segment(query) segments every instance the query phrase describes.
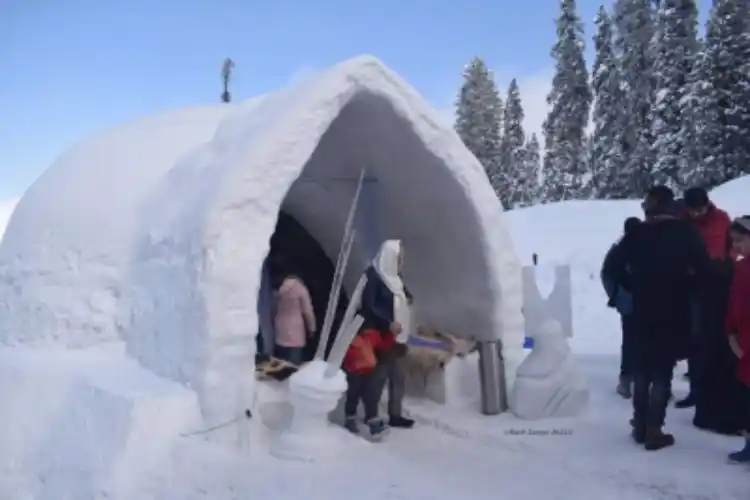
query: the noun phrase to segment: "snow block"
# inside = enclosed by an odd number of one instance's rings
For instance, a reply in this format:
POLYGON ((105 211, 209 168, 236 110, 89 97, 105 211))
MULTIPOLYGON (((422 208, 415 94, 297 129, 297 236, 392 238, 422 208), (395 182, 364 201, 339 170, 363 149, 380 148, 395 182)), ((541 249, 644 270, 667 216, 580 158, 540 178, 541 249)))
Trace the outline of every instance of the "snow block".
MULTIPOLYGON (((168 452, 180 432, 192 430, 199 421, 198 403, 194 394, 175 384, 172 389, 165 392, 162 387, 119 387, 106 379, 97 383, 79 375, 70 381, 69 388, 55 412, 47 414, 46 431, 27 452, 22 467, 28 481, 28 489, 36 500, 51 500, 63 498, 90 498, 102 494, 117 498, 130 498, 128 493, 151 467, 168 452)), ((33 414, 33 406, 26 409, 33 414)))

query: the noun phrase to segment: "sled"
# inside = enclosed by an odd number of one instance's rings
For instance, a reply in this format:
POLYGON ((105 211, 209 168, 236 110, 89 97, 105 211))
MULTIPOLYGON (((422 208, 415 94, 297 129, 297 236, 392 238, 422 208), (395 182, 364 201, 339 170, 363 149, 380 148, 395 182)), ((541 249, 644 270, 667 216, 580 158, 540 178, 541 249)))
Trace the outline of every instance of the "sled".
POLYGON ((256 379, 260 381, 269 381, 273 380, 278 381, 285 381, 292 375, 297 372, 302 365, 297 365, 285 360, 273 357, 271 357, 257 364, 255 370, 256 379))

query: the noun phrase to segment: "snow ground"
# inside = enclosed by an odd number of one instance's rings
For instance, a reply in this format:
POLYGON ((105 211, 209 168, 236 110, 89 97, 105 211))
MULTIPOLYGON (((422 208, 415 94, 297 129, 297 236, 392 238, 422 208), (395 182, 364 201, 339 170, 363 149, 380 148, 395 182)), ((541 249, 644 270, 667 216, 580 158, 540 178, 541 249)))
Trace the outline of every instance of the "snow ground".
MULTIPOLYGON (((507 415, 485 418, 473 408, 448 408, 423 402, 408 402, 419 425, 411 431, 394 430, 384 443, 371 444, 340 432, 352 444, 328 463, 282 462, 259 450, 264 444, 250 442, 251 452, 243 454, 209 442, 199 436, 170 440, 160 452, 149 456, 107 457, 108 430, 115 434, 117 423, 85 422, 85 430, 67 434, 65 426, 41 429, 45 413, 60 412, 62 397, 94 371, 110 392, 121 394, 123 399, 156 395, 171 402, 132 418, 151 418, 156 433, 171 425, 178 431, 191 426, 189 416, 176 417, 168 411, 190 407, 189 392, 148 375, 131 363, 118 363, 114 352, 83 354, 64 360, 51 352, 36 357, 35 371, 56 370, 60 377, 53 381, 13 382, 13 369, 32 368, 19 350, 0 349, 0 366, 6 373, 3 392, 12 388, 40 401, 35 415, 13 414, 14 406, 5 404, 1 413, 6 430, 0 433, 0 498, 11 500, 81 500, 99 498, 158 500, 289 498, 309 497, 337 499, 356 496, 358 500, 402 499, 451 500, 457 497, 567 500, 599 497, 626 500, 746 500, 750 469, 726 464, 725 454, 740 444, 738 439, 703 433, 690 426, 691 410, 669 410, 667 428, 676 434, 677 446, 655 453, 647 453, 629 441, 630 404, 613 393, 619 364, 619 327, 617 315, 607 309, 597 274, 603 253, 618 236, 624 217, 638 214, 637 202, 573 202, 526 209, 507 216, 520 258, 529 263, 533 252, 539 253, 541 289, 552 274, 548 264, 569 263, 572 267, 574 299, 574 329, 573 348, 592 391, 591 409, 583 419, 523 423, 507 415), (43 477, 25 475, 24 471, 46 469, 28 461, 40 459, 39 451, 28 451, 46 433, 59 433, 58 443, 100 455, 99 460, 120 460, 127 486, 125 491, 107 483, 98 484, 83 459, 63 466, 51 460, 43 477), (82 484, 99 493, 83 493, 82 484), (145 459, 138 469, 127 468, 145 459)), ((714 197, 734 215, 750 212, 745 178, 718 189, 714 197)), ((679 396, 687 390, 685 381, 676 380, 676 391, 679 396)))

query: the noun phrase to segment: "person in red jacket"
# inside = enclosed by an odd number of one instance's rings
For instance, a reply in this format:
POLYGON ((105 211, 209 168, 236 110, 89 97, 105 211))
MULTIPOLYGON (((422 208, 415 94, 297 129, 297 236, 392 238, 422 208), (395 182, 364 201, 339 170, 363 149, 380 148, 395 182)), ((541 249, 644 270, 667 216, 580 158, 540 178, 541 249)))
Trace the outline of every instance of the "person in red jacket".
MULTIPOLYGON (((687 408, 695 406, 704 398, 700 391, 707 391, 706 385, 708 362, 705 356, 706 342, 721 335, 721 325, 723 318, 722 306, 715 298, 721 295, 719 289, 721 263, 728 257, 726 243, 731 220, 726 212, 718 208, 710 201, 707 191, 696 186, 685 191, 683 202, 683 218, 687 220, 699 234, 713 263, 715 278, 701 284, 701 288, 694 291, 689 314, 691 318, 691 347, 688 359, 688 369, 690 376, 690 393, 686 398, 677 402, 675 406, 679 408, 687 408)), ((701 428, 712 428, 711 408, 701 408, 696 408, 695 425, 701 428)))
POLYGON ((737 368, 737 376, 744 386, 745 430, 745 445, 742 450, 730 454, 729 459, 735 462, 750 463, 750 216, 744 216, 735 220, 731 227, 731 233, 734 250, 740 259, 736 265, 731 288, 729 305, 726 317, 726 330, 731 348, 738 359, 737 368))

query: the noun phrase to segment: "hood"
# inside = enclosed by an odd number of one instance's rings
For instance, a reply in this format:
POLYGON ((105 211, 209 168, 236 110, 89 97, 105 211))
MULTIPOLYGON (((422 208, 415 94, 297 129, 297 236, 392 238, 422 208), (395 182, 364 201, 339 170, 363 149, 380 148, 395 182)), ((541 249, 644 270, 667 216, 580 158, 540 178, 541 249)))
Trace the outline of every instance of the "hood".
POLYGON ((372 262, 372 266, 385 285, 389 288, 392 293, 399 295, 404 295, 404 286, 399 273, 399 259, 401 252, 401 244, 400 240, 387 240, 382 244, 378 253, 372 262))

